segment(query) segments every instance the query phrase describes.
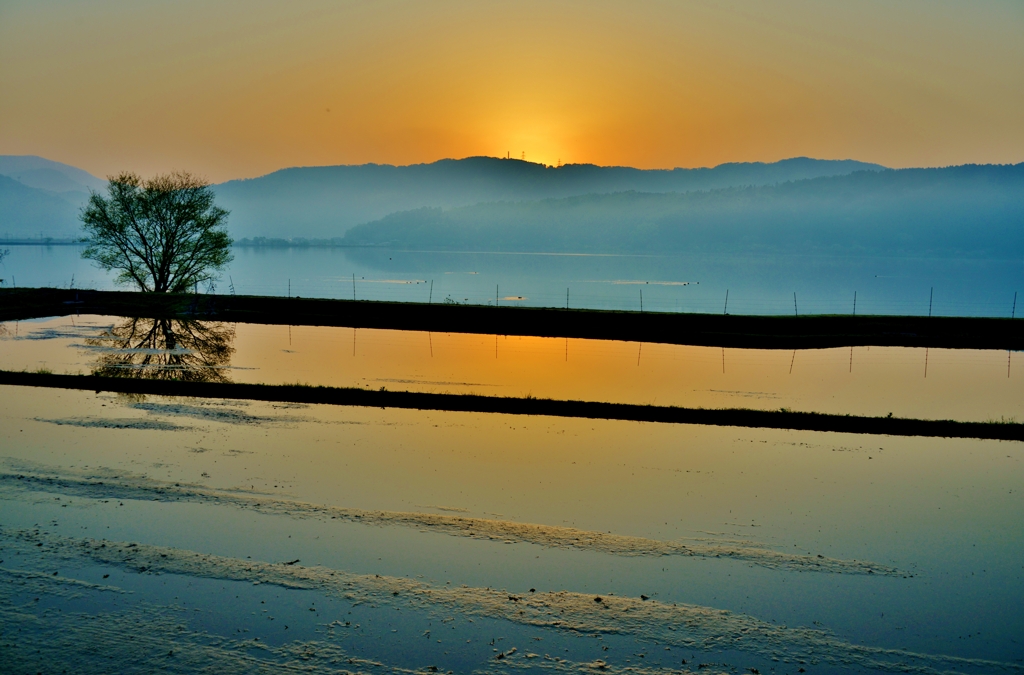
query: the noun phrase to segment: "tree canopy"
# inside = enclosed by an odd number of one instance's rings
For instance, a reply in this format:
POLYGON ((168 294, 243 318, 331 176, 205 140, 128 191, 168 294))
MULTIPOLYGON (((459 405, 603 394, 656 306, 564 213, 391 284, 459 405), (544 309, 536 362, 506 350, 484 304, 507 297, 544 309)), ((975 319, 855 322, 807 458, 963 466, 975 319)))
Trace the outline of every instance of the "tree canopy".
POLYGON ((144 292, 185 292, 197 285, 213 281, 232 258, 230 248, 232 242, 226 230, 227 211, 216 206, 214 192, 206 181, 185 172, 175 172, 145 180, 130 171, 108 178, 107 196, 93 192, 80 217, 86 232, 88 245, 81 255, 109 271, 117 271, 117 283, 133 284, 144 292))

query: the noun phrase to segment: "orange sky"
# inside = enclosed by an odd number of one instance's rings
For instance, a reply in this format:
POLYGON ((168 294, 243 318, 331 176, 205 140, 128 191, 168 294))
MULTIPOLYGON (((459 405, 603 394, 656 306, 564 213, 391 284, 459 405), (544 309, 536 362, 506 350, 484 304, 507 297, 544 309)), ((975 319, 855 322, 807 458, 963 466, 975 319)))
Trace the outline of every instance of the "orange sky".
POLYGON ((606 1, 406 0, 276 2, 229 0, 38 1, 3 0, 0 11, 0 154, 36 154, 79 166, 101 176, 124 169, 148 173, 180 167, 217 180, 258 175, 286 166, 375 162, 404 164, 481 154, 521 156, 544 163, 587 162, 645 167, 706 166, 732 161, 770 161, 798 155, 867 160, 898 167, 1024 161, 1024 4, 1018 0, 972 2, 937 0, 831 2, 826 0, 763 2, 606 1))

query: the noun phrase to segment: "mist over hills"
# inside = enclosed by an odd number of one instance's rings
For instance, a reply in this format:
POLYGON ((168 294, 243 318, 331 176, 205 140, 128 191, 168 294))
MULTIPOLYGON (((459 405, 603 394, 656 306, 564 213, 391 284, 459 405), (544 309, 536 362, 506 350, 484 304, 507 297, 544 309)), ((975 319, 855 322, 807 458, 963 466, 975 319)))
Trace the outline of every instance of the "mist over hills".
MULTIPOLYGON (((825 252, 831 254, 958 255, 1006 257, 1024 255, 1024 164, 893 170, 859 162, 796 158, 774 163, 727 164, 705 169, 646 170, 588 165, 547 166, 521 161, 480 157, 409 166, 369 165, 286 169, 258 178, 215 185, 219 203, 230 210, 229 229, 235 239, 248 237, 328 239, 347 246, 463 251, 650 252, 825 252)), ((75 167, 32 156, 0 156, 0 238, 74 238, 81 234, 78 215, 91 190, 104 190, 105 182, 75 167)))
POLYGON ((512 159, 473 157, 407 166, 377 165, 315 167, 284 169, 256 179, 232 181, 216 186, 219 204, 231 211, 231 227, 234 237, 329 238, 342 236, 349 228, 400 211, 429 207, 452 208, 486 202, 536 200, 577 195, 611 193, 631 190, 656 193, 679 192, 743 185, 768 185, 780 182, 885 168, 878 165, 848 160, 839 161, 796 158, 773 163, 738 163, 698 169, 644 170, 626 167, 603 167, 586 164, 553 167, 512 159))
POLYGON ((88 199, 89 191, 104 189, 106 182, 76 167, 35 156, 0 156, 0 238, 69 238, 80 236, 80 227, 77 218, 78 212, 88 199))
MULTIPOLYGON (((79 207, 68 195, 76 193, 62 193, 30 187, 10 177, 0 174, 0 238, 7 239, 39 238, 44 237, 65 239, 80 236, 80 226, 77 219, 79 207)), ((81 198, 83 204, 88 195, 81 198)))
POLYGON ((106 181, 76 167, 36 156, 28 155, 21 156, 7 155, 0 157, 0 175, 8 176, 30 187, 56 192, 76 192, 88 195, 89 190, 102 190, 106 185, 106 181))
MULTIPOLYGON (((737 185, 766 185, 812 177, 846 174, 859 170, 881 170, 881 166, 849 160, 836 161, 795 158, 773 163, 737 163, 699 169, 647 170, 589 165, 566 165, 557 168, 518 160, 476 157, 408 166, 374 165, 287 168, 258 178, 232 181, 214 186, 219 204, 231 211, 229 226, 235 239, 251 237, 331 239, 341 237, 349 228, 400 211, 425 207, 451 208, 493 201, 527 201, 587 194, 600 194, 633 190, 656 193, 700 190, 737 185)), ((89 190, 104 191, 107 182, 75 167, 34 156, 0 156, 0 177, 9 178, 0 189, 0 238, 71 238, 79 235, 78 211, 87 202, 89 190)))
POLYGON ((1024 164, 1002 166, 970 165, 949 168, 860 171, 847 175, 800 180, 776 185, 736 187, 704 191, 659 194, 634 191, 525 202, 488 203, 452 209, 426 208, 394 214, 349 230, 343 244, 429 250, 637 253, 685 252, 692 253, 795 253, 991 256, 1005 258, 1024 255, 1024 164))

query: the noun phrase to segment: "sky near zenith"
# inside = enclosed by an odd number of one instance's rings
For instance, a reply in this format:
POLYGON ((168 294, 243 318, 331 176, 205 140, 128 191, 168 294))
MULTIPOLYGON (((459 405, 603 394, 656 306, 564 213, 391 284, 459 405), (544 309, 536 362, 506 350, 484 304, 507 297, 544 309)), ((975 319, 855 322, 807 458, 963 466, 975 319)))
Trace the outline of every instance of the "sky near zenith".
POLYGON ((794 156, 860 159, 895 167, 1024 162, 1024 3, 1020 0, 794 0, 754 1, 310 0, 1 0, 0 5, 0 154, 36 154, 75 165, 101 176, 128 169, 146 174, 173 169, 191 170, 215 181, 254 176, 288 166, 375 163, 408 164, 475 155, 514 156, 541 163, 590 163, 657 168, 710 166, 732 161, 771 161, 794 156))

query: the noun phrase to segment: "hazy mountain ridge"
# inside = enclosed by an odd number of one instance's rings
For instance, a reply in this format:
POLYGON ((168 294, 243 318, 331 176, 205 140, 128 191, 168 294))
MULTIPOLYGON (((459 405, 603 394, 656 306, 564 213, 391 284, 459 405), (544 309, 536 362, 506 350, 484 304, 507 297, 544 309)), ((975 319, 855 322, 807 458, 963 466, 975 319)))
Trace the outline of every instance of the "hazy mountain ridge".
POLYGON ((391 213, 425 207, 451 208, 495 201, 529 201, 586 194, 621 192, 631 190, 650 192, 679 192, 737 185, 763 185, 826 175, 846 174, 859 170, 879 170, 885 167, 851 160, 822 160, 795 158, 773 163, 736 163, 697 169, 645 170, 626 167, 603 167, 587 164, 552 167, 528 162, 484 157, 474 157, 407 166, 368 165, 295 168, 282 170, 258 178, 229 182, 216 186, 219 202, 232 211, 231 228, 236 237, 330 238, 343 235, 350 227, 382 218, 391 213))
POLYGON ((104 190, 106 182, 76 167, 35 156, 9 156, 0 156, 0 237, 18 239, 47 237, 65 239, 80 236, 79 210, 88 200, 90 190, 104 190))
MULTIPOLYGON (((229 228, 235 238, 253 237, 330 239, 341 237, 350 227, 378 219, 394 212, 432 206, 449 208, 500 200, 529 201, 582 194, 620 192, 630 190, 650 192, 685 191, 735 185, 756 185, 884 167, 850 160, 822 160, 795 158, 773 163, 735 163, 699 169, 644 170, 627 167, 603 167, 587 164, 548 167, 542 164, 485 157, 474 157, 407 166, 377 164, 283 169, 258 178, 225 182, 215 186, 219 203, 230 211, 229 228)), ((79 231, 78 210, 87 202, 89 190, 105 191, 106 182, 78 168, 36 156, 0 156, 0 175, 16 180, 23 189, 7 186, 0 202, 0 238, 76 237, 79 231)))
POLYGON ((30 187, 57 192, 78 192, 88 194, 89 190, 103 190, 107 182, 77 167, 31 155, 2 155, 0 159, 0 174, 13 178, 30 187))
POLYGON ((78 208, 63 197, 50 191, 29 187, 14 179, 0 174, 0 237, 6 239, 39 238, 43 237, 60 238, 69 238, 81 236, 80 227, 78 221, 78 208))
POLYGON ((490 203, 452 209, 425 208, 393 215, 349 230, 342 242, 355 246, 389 246, 408 249, 576 252, 801 252, 987 255, 1006 257, 1024 253, 1024 164, 856 172, 848 175, 793 181, 773 186, 741 187, 668 194, 626 192, 526 202, 490 203))

